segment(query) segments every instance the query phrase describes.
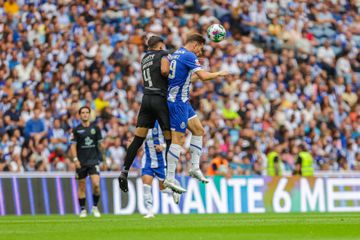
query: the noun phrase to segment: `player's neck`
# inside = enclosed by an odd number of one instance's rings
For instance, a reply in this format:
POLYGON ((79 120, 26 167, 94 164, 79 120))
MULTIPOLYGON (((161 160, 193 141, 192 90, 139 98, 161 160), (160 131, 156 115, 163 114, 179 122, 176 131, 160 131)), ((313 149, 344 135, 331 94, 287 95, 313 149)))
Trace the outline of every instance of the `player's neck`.
POLYGON ((87 127, 91 126, 90 125, 90 121, 85 121, 87 122, 82 122, 82 126, 87 127))
POLYGON ((192 51, 192 47, 188 44, 187 43, 184 47, 186 50, 191 51, 192 51))

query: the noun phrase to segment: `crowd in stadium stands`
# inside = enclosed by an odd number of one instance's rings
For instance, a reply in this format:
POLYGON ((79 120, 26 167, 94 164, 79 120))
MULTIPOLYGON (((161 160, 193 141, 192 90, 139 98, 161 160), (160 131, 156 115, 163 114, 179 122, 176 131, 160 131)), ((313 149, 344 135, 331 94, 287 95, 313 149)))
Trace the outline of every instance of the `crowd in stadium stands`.
MULTIPOLYGON (((85 105, 92 108, 92 118, 102 131, 107 149, 107 161, 100 167, 105 171, 119 170, 124 158, 128 142, 133 136, 142 93, 142 79, 140 69, 140 60, 146 48, 145 41, 150 32, 164 37, 168 50, 182 46, 189 32, 193 31, 205 34, 209 24, 221 22, 227 30, 227 39, 220 43, 207 42, 201 62, 207 70, 227 70, 231 72, 230 76, 207 82, 194 81, 191 101, 206 130, 201 164, 203 171, 209 175, 266 175, 267 153, 273 150, 278 152, 284 174, 292 174, 296 162, 300 144, 304 144, 313 157, 317 170, 345 171, 360 169, 360 0, 355 0, 257 0, 193 0, 122 1, 118 0, 56 0, 0 0, 0 171, 22 172, 27 171, 75 171, 68 155, 72 128, 79 123, 78 108, 85 105)), ((190 157, 187 140, 177 173, 187 173, 190 157)), ((142 154, 140 150, 132 170, 137 171, 142 154)))

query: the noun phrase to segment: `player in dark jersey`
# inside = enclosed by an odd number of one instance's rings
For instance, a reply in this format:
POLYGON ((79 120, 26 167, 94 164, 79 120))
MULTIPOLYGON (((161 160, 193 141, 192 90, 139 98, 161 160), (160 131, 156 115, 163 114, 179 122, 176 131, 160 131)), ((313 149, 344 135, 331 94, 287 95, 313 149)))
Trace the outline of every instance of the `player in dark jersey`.
POLYGON ((157 120, 163 132, 165 138, 167 151, 171 143, 170 124, 169 115, 166 97, 167 97, 169 63, 167 58, 168 52, 164 51, 165 45, 162 38, 155 36, 151 36, 148 41, 148 50, 142 59, 141 63, 141 67, 144 84, 144 94, 137 122, 137 127, 135 132, 135 136, 132 142, 128 147, 121 173, 118 179, 121 190, 127 193, 128 189, 127 176, 130 168, 139 149, 142 145, 147 135, 149 129, 154 128, 155 122, 157 120))
POLYGON ((97 206, 100 196, 100 176, 99 161, 101 158, 105 162, 105 156, 102 145, 102 138, 100 129, 89 121, 91 109, 85 106, 79 109, 79 113, 81 121, 80 125, 73 129, 71 143, 72 141, 71 152, 76 168, 76 178, 79 184, 78 193, 79 203, 81 208, 80 217, 86 217, 87 213, 85 208, 86 194, 86 178, 89 174, 92 182, 93 192, 93 205, 92 212, 96 218, 101 216, 97 206))

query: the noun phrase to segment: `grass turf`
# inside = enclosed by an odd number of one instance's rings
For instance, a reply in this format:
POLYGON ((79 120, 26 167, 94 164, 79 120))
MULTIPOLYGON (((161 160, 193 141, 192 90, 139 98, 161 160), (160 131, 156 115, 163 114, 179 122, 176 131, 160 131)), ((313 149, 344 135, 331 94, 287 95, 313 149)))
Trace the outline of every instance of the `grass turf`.
POLYGON ((38 240, 97 239, 109 240, 114 239, 177 239, 181 240, 202 239, 219 239, 223 240, 234 239, 256 240, 267 239, 273 240, 304 239, 337 239, 360 239, 360 213, 314 213, 302 214, 222 214, 202 215, 198 214, 186 215, 158 215, 152 219, 143 219, 141 215, 120 216, 104 215, 99 219, 89 216, 85 219, 79 219, 76 215, 56 216, 12 216, 0 217, 0 240, 29 240, 34 239, 38 240))

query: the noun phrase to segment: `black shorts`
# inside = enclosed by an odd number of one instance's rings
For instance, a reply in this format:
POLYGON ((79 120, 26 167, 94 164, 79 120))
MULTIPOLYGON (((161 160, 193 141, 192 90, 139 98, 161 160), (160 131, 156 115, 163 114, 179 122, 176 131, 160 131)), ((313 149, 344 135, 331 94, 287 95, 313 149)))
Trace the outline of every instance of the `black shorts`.
POLYGON ((76 179, 78 179, 78 180, 86 178, 89 175, 100 175, 100 170, 99 165, 91 165, 89 166, 82 166, 81 168, 77 169, 76 170, 76 179))
POLYGON ((155 122, 157 119, 162 131, 170 130, 170 124, 169 113, 166 96, 156 95, 152 95, 144 94, 137 121, 137 127, 141 127, 150 129, 155 126, 155 122))

